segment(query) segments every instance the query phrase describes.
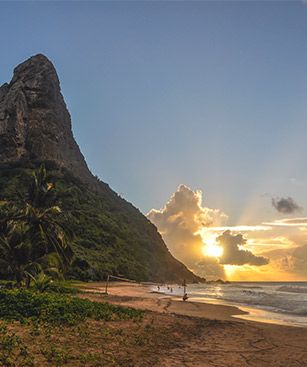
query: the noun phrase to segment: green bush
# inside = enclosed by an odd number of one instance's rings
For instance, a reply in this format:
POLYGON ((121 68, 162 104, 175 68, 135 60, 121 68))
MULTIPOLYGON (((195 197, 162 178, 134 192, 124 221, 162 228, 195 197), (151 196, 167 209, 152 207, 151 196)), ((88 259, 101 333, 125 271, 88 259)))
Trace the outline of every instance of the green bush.
POLYGON ((74 325, 88 318, 93 318, 99 320, 107 320, 105 321, 140 318, 143 312, 138 310, 116 306, 105 303, 100 303, 63 294, 49 293, 37 293, 27 290, 0 290, 0 318, 6 319, 23 321, 28 318, 38 319, 41 321, 56 324, 74 325))
POLYGON ((71 286, 65 282, 61 283, 55 282, 53 282, 49 284, 47 289, 46 291, 48 292, 62 294, 76 294, 80 291, 72 286, 71 286))

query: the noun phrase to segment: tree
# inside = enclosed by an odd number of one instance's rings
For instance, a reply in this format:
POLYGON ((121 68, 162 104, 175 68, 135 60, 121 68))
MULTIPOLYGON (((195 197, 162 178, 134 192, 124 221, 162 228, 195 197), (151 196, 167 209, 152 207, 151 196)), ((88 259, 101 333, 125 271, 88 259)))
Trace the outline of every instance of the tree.
POLYGON ((45 166, 41 166, 34 174, 33 179, 29 187, 25 196, 19 194, 17 200, 12 201, 2 202, 0 213, 0 226, 2 230, 2 234, 0 237, 0 254, 1 258, 0 265, 2 270, 6 271, 14 276, 19 287, 24 279, 28 288, 31 278, 44 271, 50 274, 64 274, 71 261, 73 256, 73 252, 70 245, 72 241, 72 233, 68 230, 67 219, 59 206, 58 199, 54 184, 48 182, 45 166))
POLYGON ((22 280, 30 274, 34 274, 39 272, 39 265, 35 263, 31 257, 31 243, 29 243, 25 237, 24 226, 19 224, 12 225, 7 229, 6 233, 2 233, 0 240, 0 268, 2 273, 8 275, 13 275, 16 281, 18 287, 21 287, 22 280))

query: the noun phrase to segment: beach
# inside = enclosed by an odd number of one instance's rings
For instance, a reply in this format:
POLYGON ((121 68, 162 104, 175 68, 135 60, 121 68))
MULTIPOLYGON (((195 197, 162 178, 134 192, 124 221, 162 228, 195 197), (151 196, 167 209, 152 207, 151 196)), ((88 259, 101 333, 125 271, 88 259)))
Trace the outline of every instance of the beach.
POLYGON ((233 366, 238 367, 252 366, 257 367, 286 367, 307 366, 307 328, 278 325, 269 323, 262 323, 236 318, 246 313, 237 307, 206 303, 188 302, 151 291, 151 287, 147 285, 114 282, 109 284, 108 295, 103 295, 105 283, 89 283, 81 287, 85 292, 79 296, 95 301, 104 302, 141 309, 149 311, 146 316, 154 320, 156 333, 150 349, 145 354, 134 360, 134 366, 154 366, 223 367, 233 366), (167 340, 161 345, 160 341, 164 339, 167 334, 167 340))
POLYGON ((233 320, 232 316, 235 315, 246 314, 236 307, 205 303, 189 302, 190 301, 184 302, 178 297, 173 297, 156 292, 152 292, 150 286, 138 284, 119 282, 110 282, 108 289, 108 296, 103 296, 98 294, 104 292, 105 288, 103 283, 89 283, 89 286, 84 289, 91 293, 96 292, 97 294, 86 295, 91 299, 97 301, 102 300, 116 304, 126 306, 158 312, 165 312, 194 317, 201 317, 212 320, 233 320))

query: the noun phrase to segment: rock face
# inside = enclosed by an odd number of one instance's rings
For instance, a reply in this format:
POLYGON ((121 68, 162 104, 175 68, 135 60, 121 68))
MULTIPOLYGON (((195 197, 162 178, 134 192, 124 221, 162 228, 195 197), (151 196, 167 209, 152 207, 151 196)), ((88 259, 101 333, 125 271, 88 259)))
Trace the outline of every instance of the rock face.
POLYGON ((66 168, 85 181, 91 181, 92 177, 78 146, 73 137, 70 116, 60 90, 60 83, 55 69, 51 62, 43 55, 39 54, 30 58, 15 68, 13 78, 9 84, 5 84, 0 87, 0 162, 11 162, 23 160, 50 160, 56 162, 58 166, 66 168))

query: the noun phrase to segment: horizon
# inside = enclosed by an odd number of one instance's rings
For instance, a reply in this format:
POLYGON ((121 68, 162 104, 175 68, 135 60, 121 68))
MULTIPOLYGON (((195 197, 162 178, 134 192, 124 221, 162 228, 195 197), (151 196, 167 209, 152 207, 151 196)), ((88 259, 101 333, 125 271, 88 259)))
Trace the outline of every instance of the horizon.
POLYGON ((307 280, 307 176, 304 169, 307 146, 304 139, 307 134, 307 75, 305 71, 307 62, 307 5, 300 1, 279 3, 208 2, 204 3, 126 2, 82 3, 1 3, 0 28, 5 36, 3 47, 8 50, 1 59, 1 84, 10 81, 14 67, 34 54, 43 53, 53 62, 59 75, 63 94, 71 114, 74 134, 92 172, 140 209, 156 225, 172 254, 197 274, 210 278, 220 277, 239 281, 275 281, 282 278, 289 282, 307 280), (7 27, 13 15, 17 25, 7 33, 7 27))

